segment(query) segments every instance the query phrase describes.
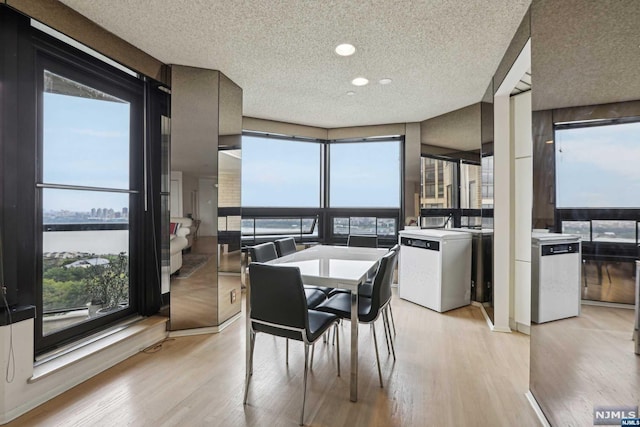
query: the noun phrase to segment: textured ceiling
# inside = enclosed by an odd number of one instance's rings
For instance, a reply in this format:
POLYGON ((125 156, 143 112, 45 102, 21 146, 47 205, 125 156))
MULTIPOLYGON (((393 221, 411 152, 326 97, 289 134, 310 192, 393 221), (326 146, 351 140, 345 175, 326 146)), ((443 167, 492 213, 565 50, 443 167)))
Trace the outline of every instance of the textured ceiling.
POLYGON ((330 128, 389 123, 416 122, 466 106, 480 100, 506 49, 529 5, 530 0, 335 1, 183 0, 93 0, 61 0, 66 4, 113 33, 166 63, 186 65, 220 70, 243 89, 245 116, 330 128), (352 57, 339 57, 334 52, 335 45, 346 42, 354 44, 357 50, 352 57), (355 88, 349 82, 358 75, 370 79, 370 85, 355 88), (391 78, 394 82, 384 86, 377 83, 380 78, 391 78), (348 96, 347 91, 354 91, 356 95, 348 96))

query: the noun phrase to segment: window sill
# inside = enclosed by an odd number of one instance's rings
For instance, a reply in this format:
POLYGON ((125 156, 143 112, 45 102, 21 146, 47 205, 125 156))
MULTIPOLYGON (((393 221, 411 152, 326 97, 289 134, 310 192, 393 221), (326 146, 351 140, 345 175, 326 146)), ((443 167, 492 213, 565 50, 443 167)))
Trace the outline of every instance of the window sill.
POLYGON ((72 366, 88 358, 96 355, 110 348, 134 337, 153 328, 166 324, 169 318, 158 316, 147 317, 123 323, 80 342, 76 343, 69 347, 59 350, 52 354, 46 355, 34 364, 33 375, 28 379, 28 383, 34 383, 64 369, 72 366))

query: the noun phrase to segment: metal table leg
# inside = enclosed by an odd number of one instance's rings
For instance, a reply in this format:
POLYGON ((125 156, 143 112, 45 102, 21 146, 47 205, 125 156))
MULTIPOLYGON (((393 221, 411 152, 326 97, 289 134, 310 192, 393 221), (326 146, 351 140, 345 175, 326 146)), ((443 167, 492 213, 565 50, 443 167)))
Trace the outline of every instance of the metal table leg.
POLYGON ((358 293, 357 288, 351 291, 351 362, 350 385, 350 400, 356 403, 357 399, 358 373, 358 331, 359 327, 358 318, 358 293))

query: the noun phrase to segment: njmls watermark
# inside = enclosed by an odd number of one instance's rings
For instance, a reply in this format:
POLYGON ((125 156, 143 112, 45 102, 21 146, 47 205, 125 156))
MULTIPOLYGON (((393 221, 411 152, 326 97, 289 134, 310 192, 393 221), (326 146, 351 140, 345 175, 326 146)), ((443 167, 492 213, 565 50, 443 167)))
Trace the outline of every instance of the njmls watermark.
POLYGON ((593 415, 594 419, 594 425, 605 425, 628 426, 640 426, 640 424, 633 424, 634 420, 639 418, 638 406, 595 406, 593 415), (622 423, 624 419, 625 423, 622 423))

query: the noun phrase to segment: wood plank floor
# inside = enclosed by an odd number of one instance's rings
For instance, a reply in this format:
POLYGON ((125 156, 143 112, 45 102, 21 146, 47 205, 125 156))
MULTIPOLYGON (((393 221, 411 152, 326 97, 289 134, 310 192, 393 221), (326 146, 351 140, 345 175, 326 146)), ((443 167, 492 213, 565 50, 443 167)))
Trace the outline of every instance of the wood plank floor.
POLYGON ((582 304, 581 316, 532 326, 531 333, 531 361, 532 391, 551 424, 559 426, 581 426, 592 425, 594 406, 637 405, 640 400, 640 359, 634 352, 633 330, 634 326, 634 309, 594 306, 582 304))
MULTIPOLYGON (((329 344, 316 343, 314 368, 309 378, 305 424, 319 426, 535 426, 539 424, 524 395, 528 388, 529 337, 519 334, 490 333, 479 309, 471 306, 440 314, 402 300, 394 296, 393 307, 397 330, 396 344, 397 362, 387 354, 383 338, 380 346, 384 388, 379 387, 371 332, 368 326, 360 326, 360 367, 359 402, 349 402, 349 324, 340 327, 342 377, 336 377, 335 347, 329 344)), ((303 361, 302 343, 291 343, 290 364, 285 366, 285 340, 261 334, 257 336, 254 373, 247 406, 243 406, 245 322, 241 319, 219 334, 181 337, 166 341, 157 352, 138 354, 15 420, 8 426, 108 426, 121 425, 146 426, 297 426, 301 401, 303 361)), ((383 337, 380 321, 379 336, 383 337)))

